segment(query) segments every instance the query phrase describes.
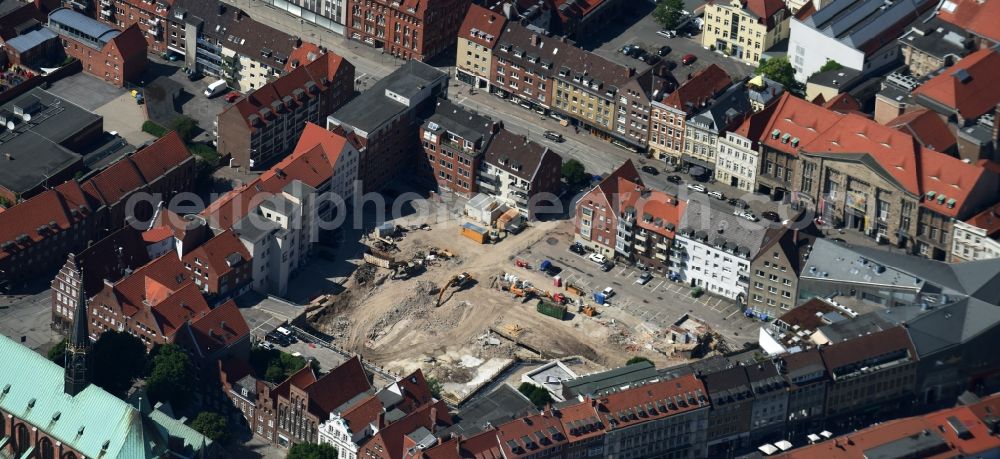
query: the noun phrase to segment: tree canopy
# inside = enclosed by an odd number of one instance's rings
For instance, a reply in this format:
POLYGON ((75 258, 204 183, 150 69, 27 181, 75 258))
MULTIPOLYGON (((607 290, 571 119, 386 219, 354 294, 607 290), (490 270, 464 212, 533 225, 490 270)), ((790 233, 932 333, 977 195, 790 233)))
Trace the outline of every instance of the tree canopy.
POLYGON ((578 185, 587 182, 589 178, 582 163, 575 159, 570 159, 562 164, 562 175, 568 184, 573 185, 578 185))
MULTIPOLYGON (((268 349, 256 347, 251 350, 250 359, 250 364, 257 375, 264 375, 264 380, 274 383, 280 383, 296 372, 303 368, 309 361, 302 357, 293 356, 276 349, 268 349)), ((314 371, 318 371, 319 367, 318 362, 311 360, 314 371)))
POLYGON ((782 56, 762 59, 755 71, 756 74, 761 74, 770 79, 784 86, 786 90, 796 93, 801 93, 801 84, 795 80, 795 70, 786 57, 782 56))
POLYGON ((171 121, 171 128, 182 138, 185 143, 190 142, 193 138, 198 128, 198 124, 197 121, 187 116, 183 115, 175 118, 171 121))
POLYGON ((292 446, 287 454, 286 459, 338 459, 338 452, 332 445, 326 444, 302 443, 297 443, 292 446))
POLYGON ((684 0, 660 0, 657 4, 655 9, 652 14, 654 19, 665 28, 671 30, 675 29, 680 23, 683 17, 684 0))
POLYGON ((92 377, 93 383, 111 393, 123 397, 134 381, 144 375, 147 356, 146 347, 143 342, 129 333, 110 330, 102 333, 92 348, 92 377))
POLYGON ((63 339, 55 344, 47 353, 47 357, 50 361, 54 362, 60 366, 64 366, 65 362, 65 356, 67 343, 67 339, 63 339))
POLYGON ((636 356, 631 358, 626 362, 626 365, 631 365, 644 362, 649 362, 647 363, 653 364, 653 362, 652 361, 645 357, 640 356, 636 356))
POLYGON ((188 405, 192 400, 195 387, 195 378, 193 365, 188 355, 178 345, 168 344, 159 348, 152 362, 152 370, 147 382, 148 393, 153 402, 169 402, 174 407, 179 409, 188 405))
POLYGON ((229 429, 227 419, 218 413, 205 411, 206 412, 200 412, 192 422, 191 427, 208 438, 216 442, 225 443, 229 438, 229 429))
POLYGON ((829 58, 820 68, 817 73, 829 71, 834 70, 838 70, 843 68, 843 65, 836 61, 829 58))
POLYGON ((524 395, 537 407, 542 407, 553 401, 552 397, 547 390, 527 382, 523 382, 518 388, 518 391, 524 395))

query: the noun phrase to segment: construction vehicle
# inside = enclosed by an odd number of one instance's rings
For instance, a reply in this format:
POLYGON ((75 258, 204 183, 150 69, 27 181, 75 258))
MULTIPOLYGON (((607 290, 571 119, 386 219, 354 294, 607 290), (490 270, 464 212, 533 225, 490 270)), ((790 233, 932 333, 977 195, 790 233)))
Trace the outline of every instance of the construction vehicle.
POLYGON ((565 285, 565 289, 568 293, 576 296, 580 296, 584 295, 584 290, 576 285, 566 282, 565 285))
POLYGON ((463 273, 456 275, 449 279, 447 283, 441 288, 439 294, 435 307, 439 307, 443 301, 445 292, 447 292, 449 288, 453 287, 457 290, 465 286, 472 278, 470 274, 464 271, 463 273))
POLYGON ((587 304, 579 308, 578 312, 589 317, 595 317, 598 313, 597 308, 592 305, 587 304))

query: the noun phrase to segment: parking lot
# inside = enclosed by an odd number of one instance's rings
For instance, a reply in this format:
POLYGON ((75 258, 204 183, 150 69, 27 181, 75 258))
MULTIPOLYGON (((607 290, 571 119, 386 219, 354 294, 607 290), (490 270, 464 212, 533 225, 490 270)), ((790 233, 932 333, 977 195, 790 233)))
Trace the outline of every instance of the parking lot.
POLYGON ((208 75, 196 81, 189 81, 182 69, 183 62, 167 62, 158 56, 149 55, 150 62, 143 80, 151 83, 159 77, 170 81, 165 85, 170 89, 176 88, 180 91, 175 101, 167 101, 159 102, 171 104, 169 108, 179 113, 190 117, 195 120, 203 131, 196 136, 195 141, 210 141, 212 137, 213 124, 219 114, 229 105, 222 97, 206 98, 203 93, 210 84, 218 79, 208 75))
POLYGON ((19 296, 0 296, 0 333, 44 355, 62 337, 51 329, 51 290, 45 290, 36 294, 19 296))
MULTIPOLYGON (((687 79, 687 74, 692 74, 714 63, 729 73, 734 81, 753 73, 752 67, 702 47, 700 33, 687 38, 682 36, 667 38, 657 34, 662 28, 651 16, 652 6, 639 8, 636 14, 647 13, 623 30, 617 27, 609 27, 606 34, 583 41, 581 45, 599 55, 614 62, 634 67, 640 72, 649 66, 631 57, 623 55, 620 51, 625 45, 639 45, 647 51, 655 54, 660 47, 666 45, 671 47, 672 51, 663 58, 678 63, 673 73, 680 84, 687 79), (687 54, 694 54, 698 59, 691 65, 681 65, 680 60, 687 54)), ((687 11, 693 11, 704 1, 689 1, 686 5, 687 11)), ((627 17, 624 21, 633 21, 627 17)))
POLYGON ((683 283, 670 281, 661 275, 654 274, 651 280, 643 285, 635 283, 642 271, 634 267, 618 264, 607 272, 602 272, 598 264, 588 259, 589 254, 579 255, 568 250, 571 240, 567 238, 562 238, 555 244, 537 244, 517 255, 537 267, 545 259, 552 261, 561 270, 559 274, 565 282, 574 284, 589 292, 599 292, 610 286, 615 292, 605 308, 626 313, 644 322, 663 328, 673 324, 685 314, 690 314, 708 323, 727 340, 731 346, 738 347, 755 339, 760 322, 745 317, 734 300, 706 294, 697 299, 690 297, 691 287, 683 283))

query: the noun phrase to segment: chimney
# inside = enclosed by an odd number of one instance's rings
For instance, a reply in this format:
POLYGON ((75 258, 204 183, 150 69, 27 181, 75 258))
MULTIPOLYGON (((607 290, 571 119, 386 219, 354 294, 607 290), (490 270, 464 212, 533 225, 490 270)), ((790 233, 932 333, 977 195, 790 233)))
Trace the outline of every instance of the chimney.
POLYGON ((302 40, 300 37, 296 37, 296 39, 294 47, 296 49, 302 46, 302 40))
POLYGON ((242 18, 243 14, 243 11, 237 8, 235 10, 235 19, 238 23, 242 18))
POLYGON ((437 415, 437 408, 436 406, 432 406, 430 411, 430 415, 431 427, 430 429, 432 433, 436 433, 437 425, 436 419, 437 415))
POLYGON ((385 427, 385 414, 384 410, 380 412, 379 411, 377 418, 377 425, 379 429, 381 429, 385 427))

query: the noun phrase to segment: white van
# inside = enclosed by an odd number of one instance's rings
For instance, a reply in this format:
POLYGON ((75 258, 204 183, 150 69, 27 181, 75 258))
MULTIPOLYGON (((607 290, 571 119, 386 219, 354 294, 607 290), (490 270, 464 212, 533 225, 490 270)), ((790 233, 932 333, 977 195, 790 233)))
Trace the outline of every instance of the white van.
POLYGON ((211 98, 220 95, 228 89, 226 81, 221 79, 210 84, 204 92, 205 97, 211 98))

